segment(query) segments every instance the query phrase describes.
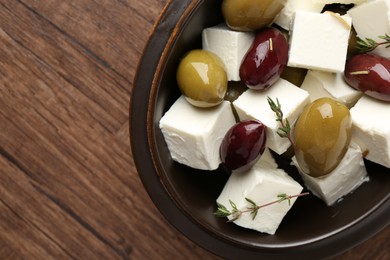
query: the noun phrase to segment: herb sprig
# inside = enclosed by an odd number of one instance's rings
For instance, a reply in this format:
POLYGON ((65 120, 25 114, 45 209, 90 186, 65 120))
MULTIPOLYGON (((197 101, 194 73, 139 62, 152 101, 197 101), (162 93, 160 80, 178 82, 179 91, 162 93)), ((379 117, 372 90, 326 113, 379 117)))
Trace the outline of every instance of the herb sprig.
POLYGON ((379 42, 378 42, 374 40, 371 38, 367 38, 363 39, 359 38, 357 40, 357 45, 356 47, 359 53, 363 53, 368 52, 375 50, 378 46, 385 45, 387 49, 388 48, 390 47, 390 36, 387 34, 383 35, 377 37, 385 41, 379 42))
POLYGON ((284 193, 276 195, 278 199, 268 203, 260 205, 258 205, 252 200, 248 198, 244 198, 250 205, 250 206, 243 210, 239 210, 235 203, 233 201, 229 200, 229 202, 232 208, 232 210, 228 210, 225 206, 219 203, 217 203, 218 209, 217 207, 217 211, 213 212, 216 217, 226 217, 231 216, 232 218, 226 222, 233 222, 241 217, 242 214, 249 213, 252 215, 252 219, 253 221, 256 217, 260 209, 274 204, 280 203, 284 201, 288 201, 290 207, 291 203, 291 199, 303 196, 309 195, 309 192, 299 194, 295 195, 288 195, 284 193))
POLYGON ((271 109, 276 115, 276 121, 280 122, 280 126, 277 131, 277 133, 280 137, 284 138, 288 138, 293 147, 295 147, 294 142, 291 135, 291 127, 290 123, 288 119, 284 119, 284 115, 282 109, 281 110, 281 105, 278 99, 279 98, 276 98, 276 102, 269 97, 267 97, 268 102, 271 109))

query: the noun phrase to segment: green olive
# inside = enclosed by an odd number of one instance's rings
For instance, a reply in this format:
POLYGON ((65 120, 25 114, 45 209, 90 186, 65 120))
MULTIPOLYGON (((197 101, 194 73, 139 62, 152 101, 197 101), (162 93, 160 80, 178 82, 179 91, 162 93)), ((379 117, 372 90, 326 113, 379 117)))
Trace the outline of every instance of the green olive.
POLYGON ((320 98, 308 105, 301 114, 296 123, 294 130, 294 137, 296 158, 299 165, 303 172, 314 177, 319 177, 327 175, 336 168, 344 156, 348 148, 350 142, 351 134, 352 121, 349 109, 342 103, 329 98, 320 98))
POLYGON ((278 14, 285 6, 286 0, 224 0, 222 4, 222 12, 226 22, 229 27, 234 30, 243 31, 251 31, 260 29, 264 27, 272 24, 278 14))
POLYGON ((177 80, 180 90, 190 104, 199 107, 211 107, 220 104, 223 100, 227 89, 228 83, 226 70, 224 64, 220 58, 211 52, 204 50, 192 50, 183 57, 178 67, 177 74, 177 80))

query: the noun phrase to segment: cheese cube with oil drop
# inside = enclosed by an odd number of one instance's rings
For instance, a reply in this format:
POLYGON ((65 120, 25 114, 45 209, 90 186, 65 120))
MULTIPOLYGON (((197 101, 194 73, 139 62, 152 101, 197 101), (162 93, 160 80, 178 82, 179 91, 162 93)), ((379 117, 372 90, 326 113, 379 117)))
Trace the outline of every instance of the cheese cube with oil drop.
POLYGON ((281 11, 274 22, 276 24, 286 30, 290 30, 292 25, 293 20, 296 12, 299 11, 305 11, 309 12, 320 13, 321 12, 325 5, 324 3, 317 3, 313 1, 303 0, 287 0, 285 6, 281 11))
POLYGON ((297 168, 303 180, 306 187, 310 190, 312 194, 316 196, 325 202, 329 206, 333 205, 342 198, 355 190, 365 182, 369 180, 362 155, 362 152, 359 146, 355 143, 351 142, 347 152, 336 168, 326 176, 320 177, 318 178, 310 176, 303 172, 298 163, 295 156, 293 157, 292 162, 297 168))
POLYGON ((289 56, 288 66, 331 72, 343 72, 346 60, 352 20, 348 15, 341 16, 334 13, 320 13, 322 14, 299 11, 296 13, 293 25, 289 56))
MULTIPOLYGON (((242 173, 233 173, 229 178, 216 202, 226 207, 230 211, 234 210, 230 202, 234 203, 238 210, 245 211, 252 206, 246 199, 250 199, 259 206, 281 199, 277 196, 281 194, 286 194, 290 196, 300 194, 303 188, 300 184, 293 179, 283 170, 278 168, 269 150, 267 148, 259 160, 248 172, 242 173)), ((274 235, 283 219, 295 202, 297 198, 293 198, 289 201, 282 201, 259 209, 255 217, 249 212, 242 213, 239 218, 233 221, 236 225, 272 235, 274 235)), ((227 219, 232 220, 233 216, 229 215, 227 219)))
POLYGON ((390 169, 390 103, 386 102, 382 102, 366 96, 363 96, 351 110, 353 124, 352 133, 352 140, 358 144, 359 144, 363 152, 367 154, 365 158, 373 162, 381 165, 390 169))
POLYGON ((345 81, 342 73, 334 73, 319 71, 309 70, 306 76, 304 81, 301 86, 301 88, 309 92, 311 102, 323 97, 328 97, 336 100, 345 104, 349 108, 353 106, 362 95, 362 92, 350 87, 345 81))
POLYGON ((245 55, 253 43, 256 35, 252 32, 244 32, 234 31, 229 28, 226 24, 223 24, 207 28, 202 31, 202 49, 210 51, 219 56, 225 65, 227 72, 227 76, 229 81, 240 81, 239 70, 242 61, 245 55))
POLYGON ((256 119, 262 122, 267 128, 266 130, 267 140, 266 146, 278 154, 284 154, 291 145, 290 141, 286 138, 280 137, 277 133, 280 123, 276 120, 277 118, 275 113, 271 109, 267 99, 269 97, 276 102, 277 98, 281 104, 281 108, 284 114, 284 118, 289 120, 289 121, 292 126, 303 109, 309 102, 309 94, 304 90, 283 79, 279 79, 274 85, 265 91, 261 91, 249 89, 242 94, 233 103, 233 105, 236 110, 240 120, 252 119, 256 119))
POLYGON ((169 151, 173 160, 193 168, 203 170, 214 170, 218 168, 221 162, 219 151, 222 141, 226 133, 235 123, 235 119, 231 107, 230 102, 224 100, 220 105, 209 108, 199 108, 192 105, 186 100, 184 96, 180 96, 159 121, 159 125, 162 132, 169 151))
MULTIPOLYGON (((390 35, 390 0, 373 0, 371 1, 366 1, 366 2, 356 6, 349 10, 348 13, 353 19, 353 26, 355 29, 358 37, 364 40, 368 38, 372 39, 377 42, 381 42, 385 41, 378 36, 390 35)), ((390 49, 386 48, 386 44, 378 47, 372 53, 382 56, 386 58, 390 58, 390 49)))

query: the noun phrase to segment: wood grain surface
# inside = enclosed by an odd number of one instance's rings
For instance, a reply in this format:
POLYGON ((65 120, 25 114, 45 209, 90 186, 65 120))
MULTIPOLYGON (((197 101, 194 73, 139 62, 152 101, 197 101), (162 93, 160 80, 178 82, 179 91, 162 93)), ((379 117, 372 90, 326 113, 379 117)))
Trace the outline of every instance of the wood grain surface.
MULTIPOLYGON (((162 217, 150 200, 141 183, 135 168, 129 144, 129 103, 136 67, 153 25, 168 0, 0 0, 0 259, 213 259, 218 258, 194 244, 169 225, 162 217)), ((390 259, 390 226, 372 238, 334 259, 390 259)))

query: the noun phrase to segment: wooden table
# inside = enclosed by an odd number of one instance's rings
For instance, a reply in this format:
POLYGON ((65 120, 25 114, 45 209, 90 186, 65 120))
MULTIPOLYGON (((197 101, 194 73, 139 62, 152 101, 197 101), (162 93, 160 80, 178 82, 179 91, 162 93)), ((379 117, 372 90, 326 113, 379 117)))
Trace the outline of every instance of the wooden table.
MULTIPOLYGON (((128 259, 174 259, 178 258, 203 259, 217 258, 194 244, 169 225, 162 217, 149 198, 140 181, 135 168, 130 149, 128 111, 134 76, 137 64, 154 23, 168 0, 60 0, 0 0, 0 259, 128 259)), ((334 259, 390 259, 389 249, 390 226, 368 241, 334 259)))

